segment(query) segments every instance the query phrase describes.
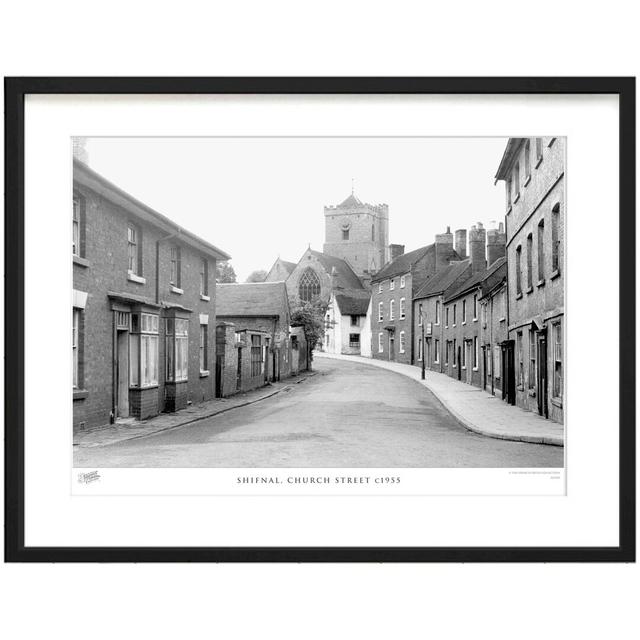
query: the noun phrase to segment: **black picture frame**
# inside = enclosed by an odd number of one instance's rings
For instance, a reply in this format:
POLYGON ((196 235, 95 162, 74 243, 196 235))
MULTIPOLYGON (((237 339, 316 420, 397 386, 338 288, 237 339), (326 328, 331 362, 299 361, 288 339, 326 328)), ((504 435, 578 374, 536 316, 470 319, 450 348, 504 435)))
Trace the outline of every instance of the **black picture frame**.
POLYGON ((635 562, 635 255, 635 191, 636 157, 635 78, 627 77, 213 77, 5 77, 5 488, 5 561, 12 562, 635 562), (619 434, 619 545, 614 547, 224 547, 26 547, 24 536, 25 499, 24 482, 24 299, 24 102, 27 94, 475 94, 616 94, 619 99, 619 119, 620 261, 619 266, 620 322, 619 380, 624 381, 619 390, 620 413, 619 434))

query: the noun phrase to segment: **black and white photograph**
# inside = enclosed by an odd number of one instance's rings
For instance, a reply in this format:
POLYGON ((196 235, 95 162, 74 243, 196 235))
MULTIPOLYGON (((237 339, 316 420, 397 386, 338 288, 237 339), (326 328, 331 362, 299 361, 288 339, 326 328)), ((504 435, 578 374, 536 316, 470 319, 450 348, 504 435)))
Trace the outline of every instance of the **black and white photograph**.
MULTIPOLYGON (((565 345, 566 138, 547 134, 528 137, 73 137, 68 148, 74 183, 69 207, 73 265, 72 342, 73 466, 78 469, 139 468, 385 468, 564 469, 565 461, 566 370, 565 345)), ((97 476, 79 474, 79 481, 88 483, 97 476)))

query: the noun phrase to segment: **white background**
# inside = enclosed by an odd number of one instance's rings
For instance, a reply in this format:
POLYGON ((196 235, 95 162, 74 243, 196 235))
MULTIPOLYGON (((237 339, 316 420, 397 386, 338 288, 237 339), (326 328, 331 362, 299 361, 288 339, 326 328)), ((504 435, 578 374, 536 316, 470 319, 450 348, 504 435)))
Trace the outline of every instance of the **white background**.
MULTIPOLYGON (((630 3, 612 1, 606 5, 542 2, 516 7, 513 2, 434 4, 421 3, 329 2, 303 9, 301 3, 243 3, 238 5, 185 2, 177 4, 114 2, 108 4, 15 2, 3 15, 2 53, 3 73, 9 75, 386 75, 631 75, 638 74, 637 17, 630 14, 630 3)), ((2 623, 13 637, 111 638, 116 637, 314 637, 555 638, 624 637, 637 628, 638 566, 399 565, 395 566, 53 566, 2 566, 2 623)))

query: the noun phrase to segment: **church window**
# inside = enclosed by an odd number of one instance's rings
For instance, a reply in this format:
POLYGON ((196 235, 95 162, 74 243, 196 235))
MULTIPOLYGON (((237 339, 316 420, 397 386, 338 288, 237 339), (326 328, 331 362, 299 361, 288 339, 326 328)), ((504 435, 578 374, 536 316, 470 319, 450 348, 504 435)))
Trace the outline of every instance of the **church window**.
POLYGON ((302 301, 310 301, 315 297, 320 295, 321 288, 320 281, 316 273, 311 268, 307 268, 304 272, 300 280, 299 287, 299 296, 302 301))

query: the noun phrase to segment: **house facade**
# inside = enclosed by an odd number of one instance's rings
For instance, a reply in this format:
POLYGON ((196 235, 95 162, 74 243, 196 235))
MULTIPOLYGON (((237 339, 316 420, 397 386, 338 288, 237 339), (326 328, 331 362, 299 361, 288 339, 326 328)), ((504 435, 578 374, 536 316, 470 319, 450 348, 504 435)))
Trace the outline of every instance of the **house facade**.
POLYGON ((507 278, 505 269, 504 276, 492 287, 487 289, 480 299, 481 333, 481 356, 482 388, 486 391, 513 405, 515 399, 514 369, 506 360, 506 355, 508 351, 508 315, 507 292, 507 278))
POLYGON ((285 282, 264 283, 217 284, 217 317, 216 337, 218 348, 216 369, 219 373, 219 383, 216 392, 219 397, 225 397, 262 386, 268 382, 278 381, 300 371, 300 347, 305 352, 301 362, 306 369, 306 344, 303 333, 297 330, 293 332, 290 327, 291 317, 285 282))
POLYGON ((327 309, 323 350, 329 353, 355 355, 370 357, 371 353, 370 295, 367 290, 345 290, 339 289, 334 291, 327 309))
POLYGON ((73 419, 74 431, 128 419, 144 419, 164 411, 172 411, 213 398, 215 394, 215 270, 217 261, 230 259, 227 254, 135 199, 75 158, 73 166, 73 292, 72 309, 73 419))
POLYGON ((513 138, 509 140, 495 178, 505 182, 509 317, 508 334, 511 352, 507 356, 514 361, 515 375, 515 403, 524 409, 538 412, 541 416, 562 423, 564 419, 564 250, 565 216, 565 138, 540 137, 536 138, 513 138))
POLYGON ((451 261, 460 260, 460 255, 453 249, 453 235, 448 231, 444 234, 437 235, 435 243, 398 256, 373 277, 371 283, 371 313, 372 357, 409 364, 414 362, 414 345, 413 298, 427 280, 437 272, 447 267, 451 261))

